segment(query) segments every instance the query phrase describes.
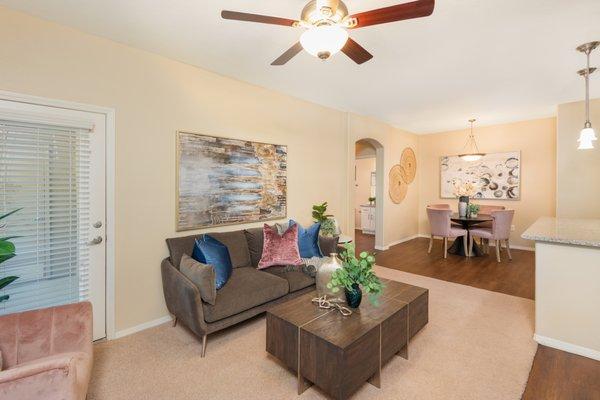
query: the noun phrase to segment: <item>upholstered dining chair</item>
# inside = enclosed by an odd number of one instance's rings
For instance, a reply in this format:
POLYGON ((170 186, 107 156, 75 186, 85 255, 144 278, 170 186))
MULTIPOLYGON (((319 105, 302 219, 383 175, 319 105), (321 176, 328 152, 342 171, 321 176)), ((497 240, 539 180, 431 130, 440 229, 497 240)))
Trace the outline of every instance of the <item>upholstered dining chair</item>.
MULTIPOLYGON (((480 207, 479 214, 490 215, 492 211, 501 210, 505 210, 505 206, 489 205, 480 205, 480 207)), ((485 228, 492 229, 492 221, 486 221, 477 225, 477 228, 485 228)), ((489 245, 489 243, 484 243, 485 239, 481 238, 480 239, 480 243, 481 247, 485 245, 486 250, 489 245)))
POLYGON ((427 206, 428 208, 445 209, 450 209, 450 205, 448 204, 431 204, 427 206))
POLYGON ((431 253, 434 237, 443 237, 444 253, 444 258, 447 258, 448 242, 448 238, 456 238, 462 236, 465 249, 467 249, 468 244, 467 239, 468 234, 467 230, 460 228, 452 227, 450 218, 453 210, 439 208, 427 207, 427 213, 430 224, 431 236, 428 250, 428 254, 431 253))
POLYGON ((488 241, 493 240, 495 241, 497 262, 501 262, 500 254, 501 248, 501 241, 505 242, 508 258, 512 260, 510 249, 510 244, 509 240, 512 222, 514 215, 514 210, 495 210, 490 213, 493 219, 491 229, 476 227, 469 230, 470 235, 469 246, 469 253, 471 253, 473 245, 474 237, 479 237, 488 241))
MULTIPOLYGON (((441 203, 437 204, 431 204, 426 207, 430 208, 439 209, 444 209, 448 210, 451 209, 450 205, 445 203, 441 203)), ((451 226, 456 227, 461 227, 461 224, 453 221, 451 221, 451 226)))

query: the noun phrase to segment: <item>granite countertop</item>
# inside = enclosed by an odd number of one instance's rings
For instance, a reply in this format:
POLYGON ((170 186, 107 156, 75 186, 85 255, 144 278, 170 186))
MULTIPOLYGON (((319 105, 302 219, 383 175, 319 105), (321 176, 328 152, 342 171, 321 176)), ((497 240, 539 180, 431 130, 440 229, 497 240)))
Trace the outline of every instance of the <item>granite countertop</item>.
POLYGON ((600 247, 600 219, 578 219, 547 217, 540 218, 521 235, 522 238, 536 241, 557 243, 593 247, 600 247))

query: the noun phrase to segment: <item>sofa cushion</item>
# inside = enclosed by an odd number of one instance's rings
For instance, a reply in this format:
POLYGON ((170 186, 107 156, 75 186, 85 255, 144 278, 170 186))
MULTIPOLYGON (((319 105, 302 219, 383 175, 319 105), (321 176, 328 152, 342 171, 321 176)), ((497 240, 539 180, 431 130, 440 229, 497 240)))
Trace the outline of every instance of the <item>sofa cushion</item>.
POLYGON ((279 235, 276 229, 265 224, 263 228, 264 238, 263 253, 257 268, 261 269, 276 265, 300 265, 303 263, 300 257, 298 245, 298 225, 291 226, 283 235, 279 235))
POLYGON ((322 257, 323 255, 319 247, 319 235, 321 224, 316 222, 307 228, 305 228, 297 222, 290 219, 289 226, 298 225, 298 244, 300 256, 303 258, 322 257))
POLYGON ((202 235, 190 235, 190 236, 171 238, 165 239, 169 250, 170 256, 170 260, 173 266, 179 269, 181 259, 183 254, 191 256, 194 248, 196 239, 201 238, 202 235))
MULTIPOLYGON (((195 246, 192 254, 192 258, 201 263, 213 266, 216 275, 215 282, 217 290, 221 289, 227 282, 232 272, 232 265, 228 248, 222 243, 209 235, 203 235, 200 239, 196 240, 195 246)), ((183 256, 179 266, 186 259, 185 258, 183 256)))
POLYGON ((251 259, 245 234, 243 230, 237 230, 239 231, 223 232, 215 232, 207 234, 225 245, 228 249, 233 267, 234 268, 247 267, 251 266, 251 259))
POLYGON ((289 286, 288 281, 275 275, 260 271, 251 267, 235 268, 227 284, 217 293, 215 305, 203 303, 203 308, 205 321, 210 323, 215 322, 228 317, 284 296, 289 292, 289 286))
MULTIPOLYGON (((262 255, 264 239, 263 228, 251 228, 245 230, 245 234, 247 241, 251 258, 251 266, 257 267, 262 255)), ((337 253, 339 237, 335 236, 331 237, 319 236, 319 247, 323 256, 328 256, 332 253, 337 253)))
POLYGON ((324 236, 319 236, 319 245, 321 252, 324 256, 328 256, 332 253, 338 253, 338 248, 339 236, 328 237, 324 236))
POLYGON ((202 300, 210 304, 214 304, 216 299, 216 274, 213 266, 201 263, 185 254, 182 257, 180 264, 180 271, 198 287, 202 300))
POLYGON ((246 238, 248 246, 251 259, 251 266, 257 267, 260 260, 262 256, 263 244, 264 243, 263 228, 251 228, 244 231, 246 238))
POLYGON ((302 270, 304 266, 272 266, 261 271, 266 272, 287 280, 289 285, 289 291, 294 292, 310 286, 315 284, 315 278, 310 276, 302 270))

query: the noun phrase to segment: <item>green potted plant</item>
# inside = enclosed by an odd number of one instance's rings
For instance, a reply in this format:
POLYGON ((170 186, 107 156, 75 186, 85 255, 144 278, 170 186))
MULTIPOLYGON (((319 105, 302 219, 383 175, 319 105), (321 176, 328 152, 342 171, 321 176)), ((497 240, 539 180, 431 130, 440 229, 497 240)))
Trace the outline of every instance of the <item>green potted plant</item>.
POLYGON ((468 215, 471 217, 475 218, 477 217, 480 210, 480 206, 476 204, 472 203, 471 202, 468 206, 468 215))
MULTIPOLYGON (((15 238, 15 236, 10 237, 0 237, 0 264, 12 258, 16 255, 15 250, 15 245, 9 240, 15 238)), ((0 291, 18 278, 17 276, 9 276, 0 279, 0 291)), ((1 220, 20 210, 15 210, 8 213, 0 216, 0 220, 1 220)), ((9 295, 2 295, 0 298, 0 302, 3 302, 9 299, 9 295)), ((3 224, 0 228, 6 227, 3 224)))
POLYGON ((314 222, 321 224, 320 231, 320 235, 325 236, 335 236, 337 228, 336 223, 334 219, 332 219, 333 215, 329 214, 326 214, 328 204, 329 203, 325 202, 317 205, 313 205, 312 210, 312 215, 314 222))
POLYGON ((382 293, 383 285, 372 269, 375 264, 375 258, 373 254, 366 252, 361 252, 357 258, 355 252, 354 244, 350 243, 345 245, 345 249, 340 255, 342 263, 342 267, 334 271, 332 275, 331 280, 326 286, 335 293, 344 287, 347 304, 352 308, 358 308, 362 300, 362 289, 367 293, 371 302, 375 305, 377 305, 379 295, 382 293))

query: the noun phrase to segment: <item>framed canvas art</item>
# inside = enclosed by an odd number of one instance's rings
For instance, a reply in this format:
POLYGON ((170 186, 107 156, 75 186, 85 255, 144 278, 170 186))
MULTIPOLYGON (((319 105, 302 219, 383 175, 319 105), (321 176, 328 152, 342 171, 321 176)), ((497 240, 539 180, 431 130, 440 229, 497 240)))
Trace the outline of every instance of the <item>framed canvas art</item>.
POLYGON ((254 222, 285 218, 287 214, 287 146, 232 139, 179 131, 177 135, 177 195, 176 230, 181 231, 224 225, 254 222))
POLYGON ((504 200, 520 200, 521 167, 520 163, 521 159, 520 152, 514 150, 513 152, 493 153, 487 154, 477 161, 465 161, 457 156, 442 156, 440 160, 440 198, 455 198, 454 189, 456 183, 472 183, 476 189, 473 198, 504 200))

